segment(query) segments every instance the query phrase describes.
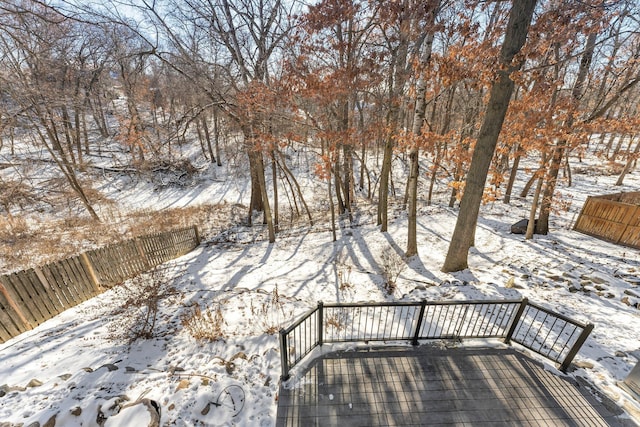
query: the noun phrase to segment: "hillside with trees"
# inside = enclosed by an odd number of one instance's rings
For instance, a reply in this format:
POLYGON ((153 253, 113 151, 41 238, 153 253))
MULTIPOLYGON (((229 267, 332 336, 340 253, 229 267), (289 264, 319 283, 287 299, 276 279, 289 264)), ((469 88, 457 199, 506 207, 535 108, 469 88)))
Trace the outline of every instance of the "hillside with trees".
POLYGON ((319 0, 312 2, 270 0, 7 0, 0 2, 0 274, 10 274, 138 236, 197 225, 201 244, 191 253, 111 288, 0 345, 0 425, 126 425, 128 405, 148 398, 162 406, 161 425, 273 425, 277 405, 280 369, 277 332, 320 302, 528 299, 595 327, 569 376, 592 387, 621 414, 640 414, 640 408, 617 386, 631 370, 640 337, 639 250, 611 244, 572 230, 587 196, 640 191, 640 5, 634 0, 535 0, 501 1, 435 0, 319 0), (243 397, 240 409, 221 404, 231 391, 243 397), (528 218, 525 235, 510 234, 511 224, 528 218))
MULTIPOLYGON (((636 166, 640 145, 637 137, 639 64, 638 11, 635 2, 536 2, 518 46, 505 57, 501 50, 511 7, 509 2, 403 1, 393 2, 321 1, 311 5, 296 2, 219 0, 214 2, 147 1, 89 3, 25 1, 7 1, 0 7, 1 71, 0 141, 3 232, 9 240, 33 227, 20 220, 23 216, 43 218, 70 215, 90 228, 113 220, 113 201, 100 183, 106 172, 150 179, 163 172, 182 179, 221 167, 249 174, 250 197, 241 201, 246 207, 245 223, 265 223, 269 241, 275 241, 289 211, 312 224, 320 206, 329 211, 333 233, 364 207, 375 206, 378 226, 386 232, 391 208, 398 206, 409 214, 407 256, 419 254, 415 240, 416 204, 432 204, 435 192, 449 192, 447 206, 456 207, 468 185, 474 149, 486 122, 497 132, 475 185, 476 203, 511 203, 515 187, 530 206, 531 218, 539 218, 536 233, 548 234, 552 213, 566 202, 557 198, 556 186, 572 184, 572 158, 591 153, 619 175, 618 186, 636 166), (491 90, 499 76, 512 84, 502 125, 491 115, 491 90), (293 159, 300 151, 324 191, 306 195, 293 159)), ((462 209, 472 214, 457 241, 471 244, 477 209, 462 209)), ((466 249, 460 251, 460 263, 449 263, 443 268, 452 272, 466 267, 466 249)))

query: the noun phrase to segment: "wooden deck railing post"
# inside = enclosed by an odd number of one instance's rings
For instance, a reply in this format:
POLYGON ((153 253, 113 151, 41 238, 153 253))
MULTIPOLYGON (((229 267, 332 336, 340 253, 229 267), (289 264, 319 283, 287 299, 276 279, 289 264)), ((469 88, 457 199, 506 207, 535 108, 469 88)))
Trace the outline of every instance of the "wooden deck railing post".
POLYGON ((528 304, 528 298, 523 298, 517 311, 512 321, 510 328, 505 337, 504 343, 509 344, 512 337, 515 331, 525 309, 528 304))
POLYGON ((587 324, 584 328, 582 332, 572 347, 559 368, 562 372, 566 372, 570 365, 572 361, 575 357, 582 346, 594 328, 594 324, 587 324))

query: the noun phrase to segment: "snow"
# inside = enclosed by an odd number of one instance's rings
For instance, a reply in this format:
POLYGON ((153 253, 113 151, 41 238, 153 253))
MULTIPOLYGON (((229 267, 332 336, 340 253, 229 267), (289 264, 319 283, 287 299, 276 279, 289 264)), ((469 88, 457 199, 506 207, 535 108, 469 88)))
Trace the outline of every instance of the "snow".
POLYGON ((121 410, 118 414, 108 418, 105 422, 104 427, 116 427, 125 424, 133 426, 147 426, 151 421, 151 415, 141 404, 136 406, 128 407, 121 410))
MULTIPOLYGON (((117 286, 0 346, 0 423, 43 424, 55 415, 56 426, 93 426, 101 416, 107 426, 145 426, 151 418, 141 399, 151 399, 161 406, 161 425, 190 426, 272 426, 275 422, 281 371, 277 329, 289 324, 320 301, 331 302, 413 300, 515 299, 524 297, 580 321, 594 323, 595 329, 575 360, 583 363, 569 375, 592 383, 618 405, 640 406, 617 385, 633 368, 640 350, 640 287, 640 251, 601 241, 570 230, 587 195, 640 190, 640 173, 636 171, 627 177, 625 187, 612 187, 617 176, 574 174, 574 186, 560 188, 562 200, 571 201, 570 209, 553 214, 552 233, 529 240, 509 233, 510 224, 528 216, 528 201, 515 198, 509 206, 498 202, 483 206, 468 271, 450 274, 440 272, 458 212, 437 201, 431 206, 420 206, 418 222, 419 257, 400 262, 406 240, 407 217, 399 208, 390 212, 389 232, 381 233, 375 223, 375 211, 363 202, 354 224, 344 223, 334 243, 327 224, 286 227, 271 246, 264 238, 263 226, 239 227, 216 236, 187 255, 160 267, 167 295, 160 300, 155 336, 130 342, 125 335, 141 308, 122 305, 129 295, 126 287, 117 286), (185 325, 185 318, 198 306, 203 312, 221 310, 223 338, 215 342, 196 340, 185 325), (383 285, 382 271, 396 267, 400 270, 394 295, 388 295, 383 285)), ((182 189, 112 176, 99 189, 126 207, 156 209, 205 202, 243 203, 249 196, 245 178, 230 176, 226 169, 209 170, 203 174, 208 177, 182 189)), ((325 346, 312 353, 312 357, 332 349, 350 346, 325 346)), ((314 190, 311 179, 303 184, 310 195, 314 190)), ((540 359, 551 371, 556 369, 550 362, 540 359)))

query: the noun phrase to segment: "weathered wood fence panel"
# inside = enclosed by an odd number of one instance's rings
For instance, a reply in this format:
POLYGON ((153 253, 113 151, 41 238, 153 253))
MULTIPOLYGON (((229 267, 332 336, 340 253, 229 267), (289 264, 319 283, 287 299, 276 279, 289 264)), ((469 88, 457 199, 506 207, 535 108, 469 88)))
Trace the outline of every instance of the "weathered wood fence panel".
POLYGON ((640 193, 620 193, 612 195, 593 197, 588 197, 576 222, 574 230, 618 244, 640 249, 640 193))
POLYGON ((50 319, 65 310, 83 302, 101 293, 105 288, 124 281, 167 261, 186 254, 199 245, 199 236, 196 226, 187 228, 140 237, 84 253, 79 255, 42 266, 6 275, 0 277, 0 344, 50 319))

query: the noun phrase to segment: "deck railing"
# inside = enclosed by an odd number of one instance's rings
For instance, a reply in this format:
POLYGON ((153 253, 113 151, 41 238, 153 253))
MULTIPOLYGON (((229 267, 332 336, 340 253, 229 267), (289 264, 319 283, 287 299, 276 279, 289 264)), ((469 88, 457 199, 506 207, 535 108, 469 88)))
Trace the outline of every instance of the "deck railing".
POLYGON ((592 330, 594 325, 581 323, 530 302, 526 298, 521 300, 455 301, 387 302, 377 303, 327 304, 319 302, 317 307, 308 312, 292 325, 280 331, 282 380, 288 379, 290 370, 316 347, 326 343, 390 341, 410 341, 416 346, 420 340, 478 338, 501 338, 507 343, 513 341, 560 364, 560 369, 565 371, 592 330))

